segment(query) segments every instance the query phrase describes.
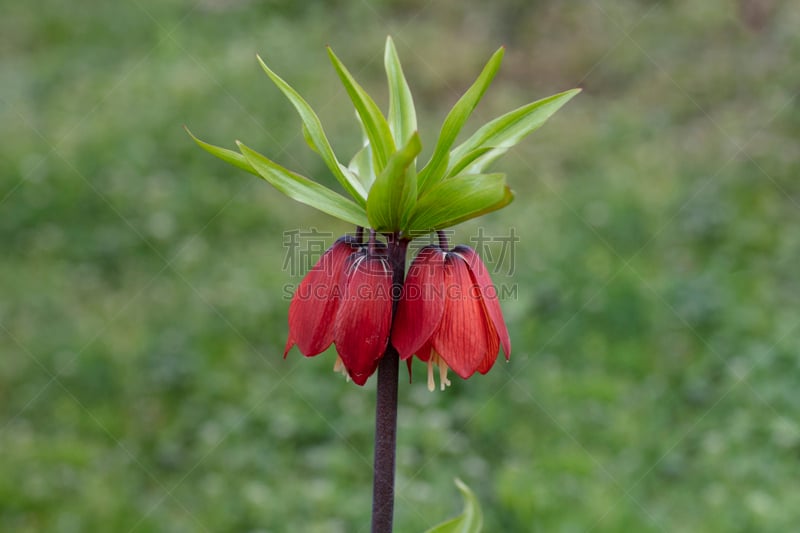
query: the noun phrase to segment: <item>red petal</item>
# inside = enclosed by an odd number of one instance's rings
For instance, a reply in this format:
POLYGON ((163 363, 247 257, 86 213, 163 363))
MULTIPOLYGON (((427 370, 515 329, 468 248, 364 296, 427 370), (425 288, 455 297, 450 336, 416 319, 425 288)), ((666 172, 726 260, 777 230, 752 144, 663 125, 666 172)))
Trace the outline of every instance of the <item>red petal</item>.
POLYGON ((343 287, 342 298, 336 317, 334 328, 334 341, 338 352, 351 378, 359 385, 363 385, 376 368, 387 347, 391 324, 392 302, 392 271, 388 261, 384 258, 374 256, 370 257, 358 254, 348 265, 345 276, 346 282, 343 287))
POLYGON ((497 291, 483 262, 474 250, 466 246, 461 245, 456 247, 451 251, 461 256, 469 264, 470 270, 479 289, 487 314, 491 321, 498 335, 507 359, 509 359, 511 351, 511 344, 509 336, 497 295, 497 291))
POLYGON ((415 351, 415 355, 423 362, 427 362, 430 360, 431 356, 432 345, 430 341, 427 341, 422 347, 415 351))
POLYGON ((458 375, 465 379, 472 375, 475 371, 485 367, 490 359, 492 364, 500 348, 496 333, 488 318, 477 287, 474 282, 467 264, 460 255, 448 253, 445 262, 445 311, 440 326, 432 338, 433 348, 458 375))
POLYGON ((336 241, 323 255, 318 262, 306 275, 296 290, 291 302, 288 315, 289 333, 284 354, 284 358, 295 343, 303 355, 308 357, 316 355, 327 349, 333 341, 334 319, 341 294, 340 282, 345 262, 359 247, 344 237, 336 241))
POLYGON ((486 355, 477 369, 479 373, 486 374, 492 367, 496 361, 500 348, 500 342, 496 331, 491 321, 487 315, 486 322, 487 326, 490 330, 488 334, 489 346, 488 344, 486 355))
POLYGON ((427 246, 421 250, 410 266, 403 288, 403 292, 394 319, 391 340, 401 359, 408 359, 427 342, 440 324, 444 310, 444 262, 445 254, 439 247, 427 246))

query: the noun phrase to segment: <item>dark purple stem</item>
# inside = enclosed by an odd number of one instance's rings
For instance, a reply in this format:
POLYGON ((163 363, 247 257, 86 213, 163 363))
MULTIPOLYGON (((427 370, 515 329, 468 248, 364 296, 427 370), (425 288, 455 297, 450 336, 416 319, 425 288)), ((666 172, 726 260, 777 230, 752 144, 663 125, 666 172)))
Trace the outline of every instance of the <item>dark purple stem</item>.
MULTIPOLYGON (((393 520, 397 417, 397 404, 399 373, 399 355, 390 342, 379 364, 377 390, 375 435, 372 524, 371 533, 391 533, 393 520)), ((389 261, 393 270, 393 310, 397 305, 404 282, 406 254, 408 241, 400 238, 397 234, 389 234, 387 240, 389 261)))
POLYGON ((449 248, 448 240, 446 232, 442 230, 438 230, 437 232, 439 243, 440 248, 447 251, 449 248))

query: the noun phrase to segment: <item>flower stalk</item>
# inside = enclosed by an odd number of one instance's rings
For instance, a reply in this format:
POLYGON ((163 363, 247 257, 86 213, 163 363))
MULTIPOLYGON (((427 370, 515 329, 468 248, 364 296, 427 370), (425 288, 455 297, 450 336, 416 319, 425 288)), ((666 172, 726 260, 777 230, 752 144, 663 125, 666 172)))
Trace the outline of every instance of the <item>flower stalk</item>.
MULTIPOLYGON (((378 366, 378 376, 376 406, 372 519, 372 533, 385 533, 392 532, 394 500, 397 417, 397 407, 399 372, 399 355, 390 342, 378 366)), ((393 276, 392 298, 394 311, 399 300, 404 280, 406 256, 408 240, 399 238, 397 234, 390 234, 387 239, 389 259, 393 276)))

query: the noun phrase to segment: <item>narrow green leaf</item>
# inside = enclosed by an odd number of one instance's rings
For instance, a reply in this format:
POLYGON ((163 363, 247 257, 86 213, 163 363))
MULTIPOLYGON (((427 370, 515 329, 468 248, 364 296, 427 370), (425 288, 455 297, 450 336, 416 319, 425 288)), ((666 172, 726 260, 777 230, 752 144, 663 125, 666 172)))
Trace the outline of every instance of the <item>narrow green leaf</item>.
POLYGON ((388 123, 378 107, 369 95, 355 80, 347 69, 334 53, 329 46, 328 51, 332 63, 355 107, 359 115, 372 147, 374 162, 376 173, 380 173, 386 165, 389 158, 395 151, 395 144, 388 123))
POLYGON ((325 134, 319 118, 308 103, 287 83, 270 69, 258 55, 257 58, 262 68, 275 84, 291 102, 300 116, 305 128, 304 135, 308 143, 323 159, 331 171, 347 192, 362 205, 366 204, 367 191, 359 181, 351 173, 343 171, 343 166, 339 163, 325 134))
POLYGON ((480 533, 483 526, 483 518, 481 509, 477 498, 467 485, 463 483, 460 479, 456 479, 455 483, 462 495, 464 502, 464 507, 461 515, 427 530, 425 533, 480 533))
POLYGON ((369 191, 376 178, 373 161, 373 155, 368 136, 365 128, 357 111, 354 111, 355 118, 359 125, 362 135, 362 147, 353 157, 348 165, 348 170, 355 174, 366 190, 369 191))
POLYGON ((412 96, 391 37, 387 37, 384 57, 384 61, 389 87, 389 105, 388 122, 397 146, 403 146, 417 129, 416 113, 412 96))
POLYGON ((321 155, 319 149, 305 123, 302 123, 302 132, 304 139, 309 147, 317 154, 321 155))
POLYGON ((531 103, 505 114, 484 125, 462 144, 452 150, 447 175, 455 175, 464 171, 468 173, 478 173, 483 171, 487 165, 503 154, 526 136, 540 127, 558 110, 582 90, 573 89, 531 103))
POLYGON ((459 160, 455 162, 450 161, 449 166, 452 169, 447 171, 447 176, 451 176, 464 173, 464 169, 470 165, 474 160, 494 149, 491 147, 480 147, 469 152, 459 160))
POLYGON ((362 136, 362 145, 369 145, 369 139, 365 128, 360 116, 357 111, 354 110, 354 114, 357 122, 358 122, 362 136))
POLYGON ((414 132, 407 143, 403 148, 392 155, 383 171, 377 178, 371 188, 367 202, 367 213, 371 227, 378 231, 398 231, 403 221, 413 208, 416 200, 416 178, 412 164, 422 148, 418 133, 414 132))
POLYGON ((348 168, 351 172, 355 174, 367 190, 371 190, 370 189, 375 180, 374 170, 372 166, 372 156, 370 147, 367 143, 356 153, 349 163, 348 168))
POLYGON ((458 101, 446 117, 431 159, 421 171, 418 178, 418 191, 425 191, 443 178, 448 167, 449 157, 449 152, 458 135, 474 109, 482 97, 498 70, 504 53, 504 48, 500 47, 492 56, 477 79, 458 101))
POLYGON ((448 221, 447 226, 453 226, 468 220, 479 217, 494 211, 504 208, 512 202, 514 198, 514 192, 506 185, 504 188, 503 195, 501 199, 494 203, 489 205, 482 209, 477 211, 468 213, 461 217, 448 221))
POLYGON ((365 209, 343 196, 305 177, 290 171, 272 161, 237 141, 238 146, 242 155, 257 174, 268 182, 281 192, 293 199, 322 211, 335 217, 359 226, 368 226, 365 209))
POLYGON ((237 152, 227 149, 212 145, 201 140, 194 136, 188 128, 184 126, 185 130, 195 142, 196 144, 209 153, 230 164, 258 176, 258 173, 249 163, 244 156, 237 152))
POLYGON ((418 199, 414 212, 408 224, 408 231, 432 231, 448 227, 464 221, 504 207, 513 199, 513 195, 506 185, 505 174, 493 173, 495 174, 468 174, 456 176, 439 182, 418 199))

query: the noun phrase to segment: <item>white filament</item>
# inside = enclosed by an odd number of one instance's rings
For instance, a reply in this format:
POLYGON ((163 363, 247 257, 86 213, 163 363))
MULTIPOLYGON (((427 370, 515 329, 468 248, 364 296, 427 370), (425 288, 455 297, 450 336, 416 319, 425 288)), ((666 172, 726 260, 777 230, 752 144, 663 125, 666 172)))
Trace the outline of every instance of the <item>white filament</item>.
POLYGON ((439 370, 440 391, 444 391, 446 387, 451 385, 451 381, 448 379, 447 375, 449 368, 446 363, 435 351, 431 350, 431 357, 427 363, 428 367, 428 378, 427 382, 428 390, 432 392, 435 390, 434 370, 433 372, 434 365, 438 365, 439 370))

